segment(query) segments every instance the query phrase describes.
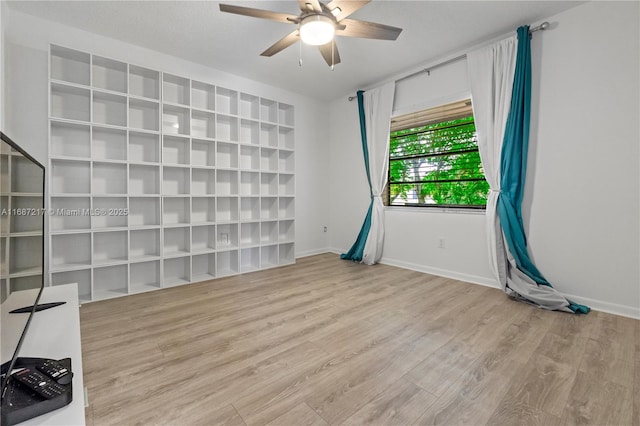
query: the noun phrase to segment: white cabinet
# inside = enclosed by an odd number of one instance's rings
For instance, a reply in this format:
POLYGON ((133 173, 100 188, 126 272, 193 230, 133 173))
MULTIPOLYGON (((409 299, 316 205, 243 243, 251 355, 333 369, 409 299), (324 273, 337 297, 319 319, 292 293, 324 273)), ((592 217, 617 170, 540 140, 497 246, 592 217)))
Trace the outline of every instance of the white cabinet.
MULTIPOLYGON (((80 301, 97 300, 294 263, 295 131, 294 106, 252 94, 71 49, 52 45, 50 52, 49 153, 49 204, 58 214, 49 215, 50 245, 50 285, 78 282, 80 301)), ((29 240, 15 243, 3 235, 9 232, 29 232, 32 223, 10 224, 2 217, 3 244, 26 250, 29 240)), ((31 199, 24 197, 15 203, 28 207, 31 199)), ((29 265, 6 265, 1 268, 25 268, 29 265)), ((8 196, 2 195, 0 202, 8 204, 8 196)))

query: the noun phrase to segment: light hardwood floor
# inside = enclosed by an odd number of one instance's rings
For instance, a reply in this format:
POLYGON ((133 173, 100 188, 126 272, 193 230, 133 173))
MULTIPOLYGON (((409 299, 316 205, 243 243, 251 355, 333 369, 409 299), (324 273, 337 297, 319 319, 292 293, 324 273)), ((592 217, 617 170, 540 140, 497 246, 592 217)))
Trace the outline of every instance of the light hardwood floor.
POLYGON ((300 425, 398 425, 429 424, 552 425, 557 424, 640 425, 640 321, 597 312, 582 316, 546 311, 511 300, 498 290, 383 265, 365 266, 341 260, 332 253, 300 259, 294 265, 84 305, 80 310, 84 369, 89 405, 86 411, 87 425, 300 425))

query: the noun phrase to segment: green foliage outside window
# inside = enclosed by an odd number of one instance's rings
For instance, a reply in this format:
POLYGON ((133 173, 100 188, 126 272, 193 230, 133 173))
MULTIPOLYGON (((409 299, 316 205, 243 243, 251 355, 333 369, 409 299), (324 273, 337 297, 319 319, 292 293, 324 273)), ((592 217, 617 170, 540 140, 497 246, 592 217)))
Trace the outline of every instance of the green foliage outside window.
POLYGON ((478 150, 473 116, 390 133, 389 186, 389 205, 437 205, 479 207, 485 207, 489 186, 485 179, 478 150))

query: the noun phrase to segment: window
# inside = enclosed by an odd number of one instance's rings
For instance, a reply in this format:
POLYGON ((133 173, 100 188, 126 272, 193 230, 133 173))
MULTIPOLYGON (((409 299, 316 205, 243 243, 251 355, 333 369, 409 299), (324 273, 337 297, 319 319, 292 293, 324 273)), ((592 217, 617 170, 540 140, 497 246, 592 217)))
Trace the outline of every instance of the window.
POLYGON ((389 177, 387 205, 428 207, 433 206, 464 208, 485 208, 489 187, 485 179, 479 153, 471 100, 461 101, 391 118, 389 166, 389 177))

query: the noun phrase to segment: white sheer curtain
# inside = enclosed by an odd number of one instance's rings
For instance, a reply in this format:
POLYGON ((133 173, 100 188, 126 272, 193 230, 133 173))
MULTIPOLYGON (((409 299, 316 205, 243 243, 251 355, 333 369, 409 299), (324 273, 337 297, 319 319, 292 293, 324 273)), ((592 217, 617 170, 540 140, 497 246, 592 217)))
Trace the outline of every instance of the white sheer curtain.
POLYGON ((490 46, 467 54, 469 74, 479 150, 486 180, 491 185, 486 207, 486 226, 491 267, 501 286, 505 288, 507 279, 505 249, 502 231, 496 208, 500 187, 500 179, 501 155, 507 118, 510 110, 517 52, 517 36, 515 35, 490 46))
POLYGON ((372 208, 371 225, 364 248, 362 263, 370 265, 376 263, 381 259, 384 242, 384 207, 381 196, 387 182, 388 174, 389 141, 390 131, 390 121, 395 91, 395 82, 390 82, 380 87, 366 91, 363 95, 363 102, 368 152, 369 174, 372 197, 372 208))

